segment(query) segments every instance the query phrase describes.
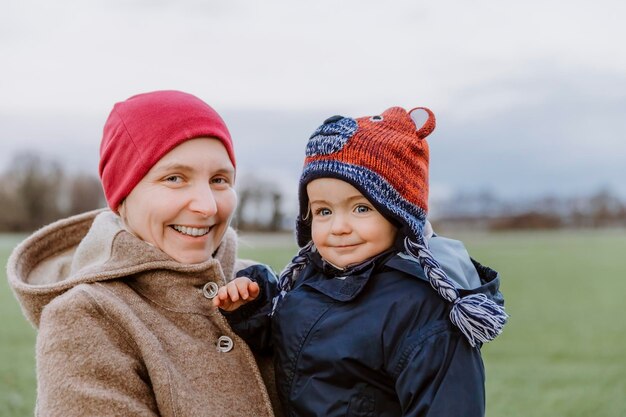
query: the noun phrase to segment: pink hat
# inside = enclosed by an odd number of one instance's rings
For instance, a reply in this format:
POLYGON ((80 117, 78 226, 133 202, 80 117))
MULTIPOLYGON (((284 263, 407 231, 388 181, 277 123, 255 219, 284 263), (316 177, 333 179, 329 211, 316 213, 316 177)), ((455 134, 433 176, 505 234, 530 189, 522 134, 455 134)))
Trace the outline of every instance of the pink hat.
POLYGON ((125 101, 115 104, 105 124, 100 150, 99 172, 104 191, 109 206, 115 213, 122 201, 161 158, 175 147, 188 140, 201 137, 210 137, 219 139, 226 149, 232 163, 236 166, 231 136, 224 122, 217 112, 204 102, 193 95, 178 91, 156 91, 131 97, 125 101))

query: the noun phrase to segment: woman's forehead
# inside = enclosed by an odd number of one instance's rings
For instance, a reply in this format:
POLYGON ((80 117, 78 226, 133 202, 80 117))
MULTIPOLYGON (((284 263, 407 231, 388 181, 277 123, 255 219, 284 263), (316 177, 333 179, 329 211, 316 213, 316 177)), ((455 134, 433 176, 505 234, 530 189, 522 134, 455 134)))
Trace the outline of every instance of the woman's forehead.
POLYGON ((198 138, 190 140, 184 142, 174 148, 160 159, 154 166, 151 171, 183 170, 190 171, 202 170, 217 171, 236 171, 231 161, 226 149, 220 140, 212 138, 198 138))

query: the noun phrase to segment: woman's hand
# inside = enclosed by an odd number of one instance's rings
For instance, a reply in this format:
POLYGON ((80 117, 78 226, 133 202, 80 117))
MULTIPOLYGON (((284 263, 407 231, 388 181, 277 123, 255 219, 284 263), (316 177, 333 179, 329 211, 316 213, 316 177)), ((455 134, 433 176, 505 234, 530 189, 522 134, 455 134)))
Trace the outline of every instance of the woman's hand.
POLYGON ((245 304, 254 300, 259 296, 260 288, 258 284, 246 277, 238 277, 219 289, 217 294, 213 299, 213 305, 220 308, 225 311, 233 311, 245 304))

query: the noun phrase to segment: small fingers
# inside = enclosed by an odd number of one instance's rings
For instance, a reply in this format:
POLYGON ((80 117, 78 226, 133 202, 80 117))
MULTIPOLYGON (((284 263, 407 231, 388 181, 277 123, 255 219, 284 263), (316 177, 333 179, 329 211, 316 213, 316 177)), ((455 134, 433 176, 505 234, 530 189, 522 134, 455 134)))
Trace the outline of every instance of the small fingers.
POLYGON ((250 299, 250 300, 254 300, 259 296, 260 292, 260 288, 257 282, 251 282, 248 286, 248 291, 250 299))
POLYGON ((228 284, 227 283, 226 289, 231 302, 235 302, 239 301, 240 297, 239 290, 236 284, 237 283, 232 282, 228 284))
POLYGON ((212 301, 214 306, 222 308, 224 308, 231 304, 230 303, 230 302, 227 289, 227 286, 224 286, 220 287, 217 294, 213 299, 212 301))
POLYGON ((220 287, 216 296, 212 300, 213 305, 227 311, 235 310, 247 302, 255 299, 259 296, 260 288, 258 284, 245 277, 239 277, 224 286, 220 287))
POLYGON ((249 285, 252 281, 248 279, 240 279, 234 281, 238 291, 238 293, 242 300, 247 300, 249 297, 249 285))

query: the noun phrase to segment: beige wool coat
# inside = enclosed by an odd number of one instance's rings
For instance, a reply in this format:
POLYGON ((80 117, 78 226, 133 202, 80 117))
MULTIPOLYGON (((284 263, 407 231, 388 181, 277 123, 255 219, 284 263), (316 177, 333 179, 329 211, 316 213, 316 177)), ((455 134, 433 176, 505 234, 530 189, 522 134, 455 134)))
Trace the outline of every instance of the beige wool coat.
POLYGON ((221 285, 245 264, 236 260, 236 234, 229 229, 215 257, 203 263, 190 265, 178 263, 161 251, 124 230, 117 215, 107 210, 87 213, 56 222, 35 233, 15 249, 8 262, 8 278, 27 318, 38 329, 36 353, 38 387, 36 415, 41 416, 274 416, 270 397, 276 398, 272 372, 265 359, 259 358, 263 374, 248 346, 234 334, 225 320, 203 293, 203 286, 211 281, 221 285))

